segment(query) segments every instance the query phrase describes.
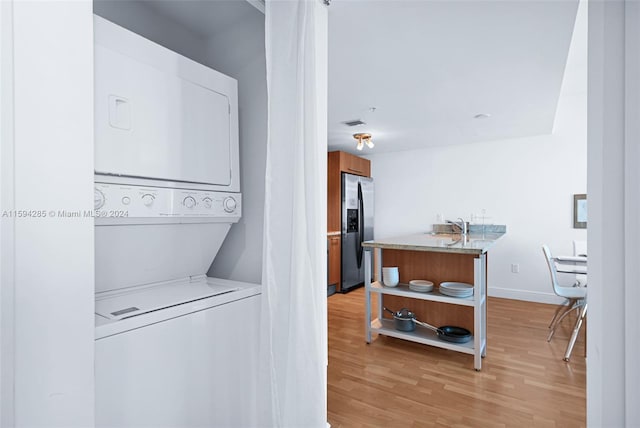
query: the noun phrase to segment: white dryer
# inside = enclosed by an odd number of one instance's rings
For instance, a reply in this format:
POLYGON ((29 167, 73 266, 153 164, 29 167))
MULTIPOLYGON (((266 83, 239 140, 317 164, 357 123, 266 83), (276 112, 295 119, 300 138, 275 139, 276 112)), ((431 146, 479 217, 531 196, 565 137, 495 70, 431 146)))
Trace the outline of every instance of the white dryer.
POLYGON ((102 18, 94 16, 95 44, 95 173, 126 183, 130 178, 159 181, 165 186, 184 188, 239 192, 238 105, 236 80, 176 53, 102 18))

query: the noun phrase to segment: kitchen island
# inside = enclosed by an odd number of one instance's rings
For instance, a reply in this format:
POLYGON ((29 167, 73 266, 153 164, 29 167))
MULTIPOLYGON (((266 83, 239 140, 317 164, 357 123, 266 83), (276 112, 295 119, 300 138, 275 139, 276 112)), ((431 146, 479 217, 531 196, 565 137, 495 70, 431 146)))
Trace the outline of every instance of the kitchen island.
POLYGON ((468 235, 449 233, 423 233, 363 242, 365 251, 366 341, 371 344, 372 332, 474 355, 474 369, 481 370, 482 359, 486 354, 487 266, 488 250, 506 233, 506 226, 492 226, 483 232, 473 232, 468 235), (393 318, 384 312, 383 306, 395 311, 408 307, 414 313, 416 319, 438 327, 446 325, 462 327, 472 332, 473 338, 468 343, 454 343, 441 340, 435 332, 419 326, 412 333, 395 330, 393 318), (447 296, 439 292, 439 285, 443 282, 460 282, 473 285, 473 296, 464 298, 447 296), (400 283, 395 287, 386 287, 382 281, 382 265, 399 267, 400 283), (433 291, 424 293, 410 290, 408 284, 410 280, 429 280, 434 283, 433 291), (372 318, 371 297, 373 293, 379 294, 376 317, 372 318), (371 270, 372 254, 374 266, 371 270))

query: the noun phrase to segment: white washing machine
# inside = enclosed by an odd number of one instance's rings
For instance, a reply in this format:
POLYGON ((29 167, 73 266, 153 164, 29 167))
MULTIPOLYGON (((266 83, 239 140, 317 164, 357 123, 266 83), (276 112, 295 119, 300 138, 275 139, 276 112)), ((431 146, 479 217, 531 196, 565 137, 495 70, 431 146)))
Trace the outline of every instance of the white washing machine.
POLYGON ((255 426, 258 337, 260 306, 260 285, 205 277, 231 226, 240 219, 243 201, 239 192, 237 81, 192 61, 101 18, 95 16, 95 171, 95 217, 96 425, 102 427, 180 427, 255 426))
POLYGON ((96 425, 100 427, 167 427, 256 426, 255 414, 260 296, 260 285, 206 277, 205 273, 231 225, 240 218, 241 202, 237 194, 102 183, 96 183, 96 195, 101 203, 95 229, 96 267, 96 366, 96 425), (153 205, 145 205, 145 195, 154 195, 153 205), (193 198, 197 203, 191 208, 188 198, 193 198))

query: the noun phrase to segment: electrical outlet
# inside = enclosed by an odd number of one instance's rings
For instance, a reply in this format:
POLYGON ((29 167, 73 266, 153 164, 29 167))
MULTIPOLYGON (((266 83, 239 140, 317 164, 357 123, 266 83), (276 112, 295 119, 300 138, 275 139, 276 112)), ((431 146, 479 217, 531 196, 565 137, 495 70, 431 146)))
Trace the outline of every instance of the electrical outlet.
POLYGON ((511 272, 514 273, 519 273, 519 264, 511 264, 511 272))

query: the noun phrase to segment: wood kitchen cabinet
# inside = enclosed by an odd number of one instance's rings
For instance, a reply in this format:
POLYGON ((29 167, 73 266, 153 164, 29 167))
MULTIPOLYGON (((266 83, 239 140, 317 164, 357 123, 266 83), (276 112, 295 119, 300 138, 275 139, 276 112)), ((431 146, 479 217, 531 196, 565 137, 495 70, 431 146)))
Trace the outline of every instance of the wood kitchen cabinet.
POLYGON ((340 168, 341 172, 345 172, 353 174, 358 175, 369 177, 370 175, 370 161, 366 159, 347 153, 343 152, 337 152, 340 153, 340 168))
POLYGON ((328 235, 328 285, 336 285, 336 289, 340 283, 341 275, 341 235, 328 235))
POLYGON ((336 290, 340 292, 341 277, 341 248, 340 243, 341 221, 341 175, 343 172, 361 176, 370 177, 371 169, 371 161, 342 151, 328 152, 327 203, 327 230, 329 234, 329 252, 328 256, 329 270, 329 274, 328 285, 336 283, 336 290), (330 239, 335 237, 337 233, 337 239, 330 239))

